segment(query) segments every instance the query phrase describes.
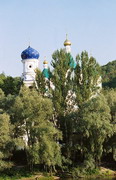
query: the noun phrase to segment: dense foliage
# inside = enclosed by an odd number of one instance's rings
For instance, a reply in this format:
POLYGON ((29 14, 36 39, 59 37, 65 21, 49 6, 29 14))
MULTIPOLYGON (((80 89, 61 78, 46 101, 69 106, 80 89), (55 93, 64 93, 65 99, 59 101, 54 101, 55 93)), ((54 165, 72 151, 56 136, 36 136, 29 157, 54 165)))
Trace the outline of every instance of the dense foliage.
POLYGON ((14 78, 10 76, 5 76, 5 74, 3 73, 1 74, 0 75, 0 88, 4 91, 5 95, 11 94, 14 95, 18 95, 20 88, 22 84, 22 82, 21 78, 17 77, 14 77, 14 78))
POLYGON ((81 55, 77 55, 76 60, 77 64, 76 67, 70 66, 71 56, 70 54, 61 49, 54 52, 52 56, 52 60, 51 64, 53 69, 52 71, 50 80, 44 78, 42 73, 39 69, 37 72, 35 87, 30 89, 25 87, 22 83, 20 78, 7 77, 2 73, 0 76, 0 149, 0 171, 10 168, 13 164, 17 164, 16 158, 20 164, 26 164, 31 171, 35 165, 39 165, 38 167, 42 169, 52 171, 57 169, 68 170, 72 169, 73 173, 77 168, 79 173, 81 167, 86 171, 91 171, 100 165, 101 161, 107 161, 107 157, 109 154, 112 161, 116 161, 116 89, 108 89, 102 90, 100 89, 101 73, 103 78, 103 87, 109 86, 110 88, 115 87, 115 61, 107 65, 102 67, 102 72, 99 65, 96 61, 94 57, 89 57, 86 51, 82 52, 81 55), (20 152, 20 156, 16 157, 17 152, 20 152), (24 158, 26 162, 22 162, 24 158))
POLYGON ((103 83, 103 87, 116 88, 116 60, 115 60, 111 62, 110 62, 107 64, 103 66, 102 67, 102 75, 103 83))
POLYGON ((80 106, 89 99, 93 96, 95 96, 99 89, 99 86, 98 86, 100 82, 101 70, 99 65, 94 57, 89 57, 87 52, 85 51, 86 52, 82 52, 80 56, 79 54, 76 58, 77 64, 75 71, 74 84, 74 90, 76 94, 76 100, 78 104, 78 106, 80 106))

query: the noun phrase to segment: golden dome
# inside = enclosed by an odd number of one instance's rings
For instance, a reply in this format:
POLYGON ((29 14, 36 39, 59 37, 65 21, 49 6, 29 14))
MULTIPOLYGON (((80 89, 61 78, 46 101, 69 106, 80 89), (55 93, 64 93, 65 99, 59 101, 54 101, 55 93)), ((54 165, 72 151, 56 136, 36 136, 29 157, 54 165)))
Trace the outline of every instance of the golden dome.
POLYGON ((67 38, 64 42, 64 46, 70 45, 71 47, 71 43, 67 38))
POLYGON ((68 39, 68 35, 66 33, 66 40, 64 42, 64 46, 68 46, 67 45, 71 46, 71 43, 68 39))
POLYGON ((48 64, 48 61, 44 60, 43 64, 48 64))

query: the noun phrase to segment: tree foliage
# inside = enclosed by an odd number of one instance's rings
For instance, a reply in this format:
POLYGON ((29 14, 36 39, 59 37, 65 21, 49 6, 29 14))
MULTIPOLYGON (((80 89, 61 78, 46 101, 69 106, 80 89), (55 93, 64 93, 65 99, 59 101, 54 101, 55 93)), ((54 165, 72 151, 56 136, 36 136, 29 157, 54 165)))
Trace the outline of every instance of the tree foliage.
POLYGON ((110 62, 107 64, 103 66, 102 67, 102 72, 103 86, 105 88, 109 87, 110 88, 116 88, 116 60, 115 60, 111 62, 110 62))
POLYGON ((53 112, 52 107, 52 103, 49 99, 45 98, 45 100, 42 96, 38 95, 37 91, 33 89, 31 90, 25 87, 24 86, 21 90, 19 95, 15 100, 14 106, 12 108, 13 115, 12 116, 12 120, 14 117, 15 132, 15 136, 18 137, 23 137, 25 144, 24 148, 26 149, 27 155, 28 164, 32 170, 34 164, 43 164, 49 167, 57 165, 61 165, 61 160, 60 147, 58 143, 57 143, 60 138, 61 138, 61 134, 54 126, 54 125, 51 120, 52 120, 52 114, 53 112))
POLYGON ((50 79, 53 84, 55 88, 51 90, 53 105, 55 111, 54 114, 54 119, 56 119, 57 125, 62 132, 63 136, 62 145, 63 143, 62 150, 62 154, 66 157, 64 158, 68 159, 69 147, 67 144, 69 144, 68 138, 69 136, 69 125, 71 125, 69 118, 70 110, 68 110, 72 108, 69 108, 68 101, 72 94, 72 90, 73 86, 72 81, 72 76, 73 68, 70 67, 70 57, 71 59, 70 53, 68 54, 62 49, 54 52, 52 56, 52 60, 51 64, 53 68, 52 76, 51 79, 50 79))
POLYGON ((9 115, 5 113, 1 114, 0 115, 0 170, 3 170, 7 168, 11 167, 12 163, 11 165, 11 162, 9 162, 8 158, 10 155, 10 147, 9 145, 11 141, 10 130, 10 122, 9 115))
POLYGON ((75 115, 74 128, 74 144, 75 148, 83 158, 84 162, 90 156, 95 160, 93 161, 97 163, 100 161, 103 151, 103 145, 105 140, 112 135, 112 127, 113 127, 110 122, 110 110, 107 103, 106 99, 102 96, 98 96, 98 97, 92 99, 82 105, 82 106, 77 113, 76 117, 75 115))
POLYGON ((80 54, 82 55, 77 55, 76 59, 77 61, 77 65, 75 70, 74 87, 74 92, 75 90, 78 106, 79 106, 84 102, 85 102, 90 98, 97 93, 99 88, 98 83, 98 81, 100 77, 100 67, 98 63, 96 61, 94 57, 89 57, 87 52, 85 51, 80 54))
POLYGON ((65 53, 64 50, 61 49, 60 51, 55 51, 52 56, 52 60, 51 64, 53 68, 53 71, 51 80, 55 87, 56 88, 52 91, 53 101, 54 107, 57 114, 63 116, 65 113, 67 109, 67 97, 69 90, 72 90, 71 75, 72 70, 69 65, 70 61, 70 54, 65 53))
POLYGON ((105 154, 111 153, 112 155, 112 157, 115 161, 116 159, 116 89, 106 89, 108 90, 104 90, 103 92, 105 96, 110 109, 111 119, 111 123, 113 127, 112 128, 112 136, 107 139, 107 141, 106 141, 104 146, 105 150, 105 154))
MULTIPOLYGON (((116 145, 115 141, 116 137, 116 93, 115 89, 111 89, 103 90, 103 95, 100 89, 101 73, 101 69, 94 57, 89 57, 86 51, 82 52, 81 55, 77 55, 76 59, 77 65, 76 64, 70 53, 66 53, 63 49, 54 52, 52 56, 52 60, 51 64, 53 69, 51 78, 45 79, 41 71, 37 70, 36 82, 35 87, 30 89, 23 86, 22 87, 20 78, 15 78, 8 76, 6 77, 4 73, 0 74, 0 150, 0 171, 6 168, 10 167, 9 158, 12 154, 18 150, 26 151, 26 155, 27 163, 32 171, 34 165, 38 164, 50 170, 55 169, 55 167, 60 166, 67 168, 70 167, 74 167, 75 172, 80 173, 81 169, 76 168, 77 166, 82 167, 87 170, 93 169, 98 166, 103 157, 107 157, 109 153, 116 161, 116 145)), ((103 82, 108 83, 112 81, 113 83, 110 87, 115 87, 115 71, 114 69, 115 61, 107 65, 102 67, 103 73, 102 71, 103 82)))
POLYGON ((43 97, 46 91, 46 82, 44 77, 41 71, 40 70, 36 70, 36 79, 38 92, 39 92, 43 97))
POLYGON ((18 95, 20 88, 22 84, 22 81, 20 77, 14 77, 14 78, 10 76, 4 76, 6 75, 2 73, 1 75, 0 73, 0 88, 4 91, 5 95, 11 94, 14 95, 18 95))

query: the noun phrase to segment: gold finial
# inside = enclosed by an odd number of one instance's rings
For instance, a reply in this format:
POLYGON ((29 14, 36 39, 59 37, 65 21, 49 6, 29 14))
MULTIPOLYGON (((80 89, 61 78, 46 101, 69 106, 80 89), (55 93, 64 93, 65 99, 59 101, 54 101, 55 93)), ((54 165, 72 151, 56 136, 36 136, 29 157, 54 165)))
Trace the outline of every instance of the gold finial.
POLYGON ((48 61, 44 60, 43 64, 48 64, 48 61))
POLYGON ((48 64, 48 61, 46 59, 46 55, 44 58, 43 64, 48 64))
POLYGON ((68 46, 66 45, 71 46, 71 43, 68 39, 68 35, 66 33, 66 40, 64 42, 64 46, 68 46))

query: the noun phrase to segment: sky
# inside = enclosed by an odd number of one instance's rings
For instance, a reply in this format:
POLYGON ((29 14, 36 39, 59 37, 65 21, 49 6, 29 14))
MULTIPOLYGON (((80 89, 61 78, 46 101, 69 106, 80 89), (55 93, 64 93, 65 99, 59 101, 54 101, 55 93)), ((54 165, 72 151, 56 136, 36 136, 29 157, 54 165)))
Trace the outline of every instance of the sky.
POLYGON ((100 65, 104 65, 111 61, 116 59, 116 0, 0 0, 0 73, 4 72, 8 76, 21 76, 23 70, 23 66, 21 60, 21 52, 26 49, 29 45, 38 51, 40 55, 39 62, 39 67, 42 71, 43 66, 43 62, 46 55, 46 59, 49 63, 49 67, 52 59, 52 55, 55 50, 59 49, 64 47, 63 44, 66 38, 66 34, 68 34, 68 38, 72 44, 71 48, 72 50, 72 54, 74 58, 84 50, 88 51, 88 53, 95 57, 97 61, 100 65))

